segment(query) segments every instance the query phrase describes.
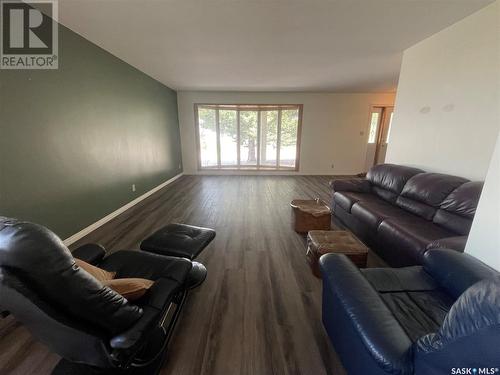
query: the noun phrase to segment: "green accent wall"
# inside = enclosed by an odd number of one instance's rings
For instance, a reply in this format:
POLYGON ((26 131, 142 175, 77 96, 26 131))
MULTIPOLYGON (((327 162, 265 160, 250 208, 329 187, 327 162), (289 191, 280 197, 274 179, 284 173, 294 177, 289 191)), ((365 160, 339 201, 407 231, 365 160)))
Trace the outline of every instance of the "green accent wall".
POLYGON ((93 223, 165 181, 182 172, 180 141, 176 92, 136 69, 68 29, 60 25, 59 30, 59 70, 0 70, 0 215, 22 218, 42 224, 50 228, 64 239, 93 223), (132 184, 136 184, 136 192, 132 192, 132 184))

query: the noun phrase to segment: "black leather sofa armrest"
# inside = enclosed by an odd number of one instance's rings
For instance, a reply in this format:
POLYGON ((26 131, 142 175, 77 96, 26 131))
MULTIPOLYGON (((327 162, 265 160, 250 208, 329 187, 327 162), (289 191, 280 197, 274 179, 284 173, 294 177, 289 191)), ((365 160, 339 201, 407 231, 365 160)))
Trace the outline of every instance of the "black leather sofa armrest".
POLYGON ((423 265, 426 272, 430 274, 439 285, 445 289, 448 293, 457 298, 467 289, 475 283, 484 279, 490 279, 499 275, 500 273, 479 260, 465 253, 460 253, 454 250, 446 249, 433 249, 426 252, 423 259, 423 265))
POLYGON ((455 236, 453 237, 448 237, 439 239, 434 241, 430 243, 426 246, 426 250, 435 249, 450 249, 462 252, 464 251, 467 242, 468 236, 455 236))
POLYGON ((361 179, 339 179, 330 181, 330 186, 334 192, 339 191, 346 191, 353 192, 366 193, 370 192, 371 188, 370 182, 365 179, 361 179))
POLYGON ((79 247, 72 252, 73 257, 77 258, 91 264, 96 265, 104 258, 106 252, 104 247, 98 244, 86 244, 79 247))
MULTIPOLYGON (((320 258, 320 266, 323 277, 323 293, 332 293, 340 305, 346 319, 340 322, 338 312, 332 311, 332 316, 325 319, 336 319, 332 324, 340 325, 347 324, 352 326, 364 348, 379 368, 385 372, 392 374, 410 374, 412 370, 412 363, 411 352, 412 342, 394 316, 383 301, 378 293, 355 265, 344 254, 326 254, 320 258)), ((359 361, 358 354, 350 347, 346 349, 353 355, 349 360, 359 361)))

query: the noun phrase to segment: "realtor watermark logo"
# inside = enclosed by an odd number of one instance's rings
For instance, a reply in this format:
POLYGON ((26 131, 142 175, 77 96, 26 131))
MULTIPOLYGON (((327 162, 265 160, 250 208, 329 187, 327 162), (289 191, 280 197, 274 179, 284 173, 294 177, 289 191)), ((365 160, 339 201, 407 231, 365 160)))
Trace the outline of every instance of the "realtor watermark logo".
POLYGON ((58 69, 58 26, 57 19, 58 9, 56 0, 36 0, 23 2, 11 0, 0 0, 0 14, 1 26, 0 69, 58 69))

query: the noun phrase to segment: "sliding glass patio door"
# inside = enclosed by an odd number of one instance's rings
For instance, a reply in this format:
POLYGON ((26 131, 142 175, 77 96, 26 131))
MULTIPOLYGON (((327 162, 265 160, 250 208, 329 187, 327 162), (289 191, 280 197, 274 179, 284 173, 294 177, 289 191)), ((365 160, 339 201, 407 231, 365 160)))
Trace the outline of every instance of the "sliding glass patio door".
POLYGON ((196 132, 198 148, 199 169, 262 169, 275 170, 284 169, 298 170, 302 105, 215 105, 195 105, 196 132))

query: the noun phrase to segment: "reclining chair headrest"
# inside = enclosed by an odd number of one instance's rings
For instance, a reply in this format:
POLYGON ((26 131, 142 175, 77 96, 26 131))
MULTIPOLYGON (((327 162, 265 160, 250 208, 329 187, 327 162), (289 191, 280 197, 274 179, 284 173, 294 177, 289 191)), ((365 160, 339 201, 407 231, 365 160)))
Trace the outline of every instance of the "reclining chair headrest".
POLYGON ((91 324, 110 334, 121 333, 142 316, 142 309, 129 303, 125 298, 103 285, 76 265, 71 253, 58 236, 43 226, 15 219, 0 217, 0 285, 8 283, 7 275, 11 274, 21 281, 23 285, 37 294, 40 298, 61 310, 68 316, 73 319, 91 324))

